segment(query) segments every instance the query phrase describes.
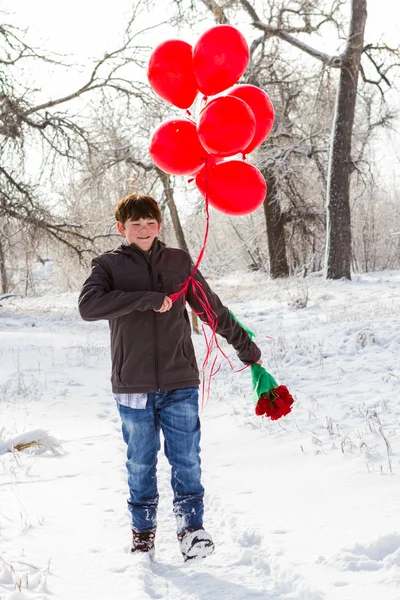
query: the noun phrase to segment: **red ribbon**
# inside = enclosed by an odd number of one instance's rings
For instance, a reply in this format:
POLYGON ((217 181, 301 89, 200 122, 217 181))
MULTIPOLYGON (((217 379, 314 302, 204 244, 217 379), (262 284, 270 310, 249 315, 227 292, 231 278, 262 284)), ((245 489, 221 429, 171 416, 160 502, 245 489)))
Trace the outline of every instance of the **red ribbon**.
POLYGON ((235 371, 229 358, 222 349, 219 344, 217 337, 218 318, 202 285, 194 276, 198 269, 204 255, 209 233, 209 216, 208 185, 209 167, 206 160, 205 167, 205 186, 206 192, 205 199, 206 227, 202 246, 196 262, 187 280, 181 286, 181 290, 170 295, 170 297, 173 303, 183 296, 183 300, 185 303, 189 287, 191 284, 193 296, 202 309, 200 312, 193 311, 198 315, 202 315, 207 324, 211 330, 211 335, 209 340, 203 323, 202 329, 206 345, 206 351, 201 370, 203 374, 202 391, 202 408, 208 402, 211 384, 211 378, 219 372, 221 365, 214 371, 219 352, 227 360, 230 367, 235 372, 241 372, 251 365, 247 365, 235 371), (217 353, 212 363, 207 383, 207 398, 205 402, 206 379, 205 372, 215 347, 217 349, 217 353))

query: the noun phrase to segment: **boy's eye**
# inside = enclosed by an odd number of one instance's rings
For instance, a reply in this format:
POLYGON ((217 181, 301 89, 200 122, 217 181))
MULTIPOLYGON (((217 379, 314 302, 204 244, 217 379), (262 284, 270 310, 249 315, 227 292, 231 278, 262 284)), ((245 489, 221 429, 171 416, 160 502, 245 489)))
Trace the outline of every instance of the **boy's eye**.
MULTIPOLYGON (((156 223, 156 221, 149 221, 144 224, 145 225, 150 226, 154 226, 156 223)), ((132 227, 137 228, 141 227, 141 224, 139 223, 131 223, 132 227)))

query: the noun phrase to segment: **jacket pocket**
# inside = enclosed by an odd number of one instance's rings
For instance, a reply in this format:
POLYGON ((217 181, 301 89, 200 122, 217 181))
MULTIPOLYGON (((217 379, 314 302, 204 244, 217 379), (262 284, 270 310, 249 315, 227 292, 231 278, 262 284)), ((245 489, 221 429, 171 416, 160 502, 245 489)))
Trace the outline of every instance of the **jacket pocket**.
POLYGON ((183 342, 182 347, 182 351, 183 355, 192 368, 197 372, 198 372, 194 350, 191 344, 191 343, 184 339, 183 342))

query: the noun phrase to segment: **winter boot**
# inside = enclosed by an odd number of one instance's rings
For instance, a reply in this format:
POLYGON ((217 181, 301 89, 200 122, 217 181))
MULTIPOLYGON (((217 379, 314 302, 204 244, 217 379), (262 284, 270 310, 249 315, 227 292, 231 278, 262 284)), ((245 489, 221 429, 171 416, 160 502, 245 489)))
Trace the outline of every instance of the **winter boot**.
POLYGON ((132 529, 132 535, 133 535, 131 551, 132 554, 144 553, 148 553, 148 556, 151 561, 154 561, 155 551, 155 547, 154 543, 155 539, 155 531, 145 532, 137 532, 132 529))
POLYGON ((185 562, 188 560, 199 560, 213 553, 215 549, 214 543, 210 535, 202 528, 192 528, 186 530, 181 533, 177 534, 181 552, 185 562))

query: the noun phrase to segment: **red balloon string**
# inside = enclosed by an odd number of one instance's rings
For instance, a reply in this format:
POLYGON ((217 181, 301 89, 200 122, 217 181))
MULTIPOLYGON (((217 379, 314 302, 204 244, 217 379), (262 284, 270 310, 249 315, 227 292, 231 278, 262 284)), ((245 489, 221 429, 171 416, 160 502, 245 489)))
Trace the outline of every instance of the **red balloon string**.
MULTIPOLYGON (((208 237, 209 231, 209 214, 208 191, 208 164, 206 160, 205 169, 205 184, 206 190, 205 199, 206 221, 206 226, 205 233, 202 246, 196 262, 187 280, 183 283, 180 291, 173 294, 170 297, 173 303, 178 300, 178 299, 183 293, 185 298, 186 297, 189 284, 192 283, 195 290, 197 285, 202 288, 200 283, 193 279, 196 272, 201 262, 204 255, 208 237)), ((205 299, 207 299, 207 297, 204 292, 205 299)))
POLYGON ((188 110, 186 110, 185 115, 186 119, 195 125, 197 125, 197 124, 190 111, 188 110))
MULTIPOLYGON (((202 399, 202 408, 208 402, 210 386, 216 359, 216 356, 210 372, 207 388, 207 400, 205 403, 205 371, 215 346, 219 349, 219 345, 216 334, 218 318, 202 285, 194 276, 203 258, 205 251, 209 233, 209 213, 208 190, 208 180, 209 168, 207 160, 204 169, 205 167, 205 184, 206 190, 205 199, 206 227, 202 246, 196 262, 188 278, 181 286, 180 291, 170 295, 172 302, 176 302, 181 296, 185 302, 190 284, 193 296, 201 308, 200 312, 194 311, 196 314, 201 315, 211 330, 211 337, 209 341, 203 325, 203 333, 206 344, 206 352, 201 369, 203 374, 202 399)), ((224 356, 229 360, 227 356, 221 351, 224 356)))
POLYGON ((206 351, 201 370, 203 374, 202 389, 202 409, 208 402, 210 393, 211 379, 217 374, 220 369, 221 365, 215 370, 215 366, 219 353, 226 359, 231 369, 235 372, 240 372, 251 365, 247 365, 235 371, 229 358, 221 348, 217 337, 218 317, 202 284, 194 277, 204 256, 209 233, 209 222, 210 218, 209 213, 208 191, 209 181, 209 166, 207 160, 205 166, 205 199, 206 227, 202 246, 196 262, 188 278, 181 286, 181 290, 169 296, 174 304, 181 296, 185 303, 190 284, 193 297, 202 310, 196 311, 192 309, 194 313, 200 316, 211 329, 211 335, 209 340, 203 323, 202 329, 206 347, 206 351), (207 379, 205 372, 214 350, 215 347, 217 352, 214 358, 207 379), (206 387, 206 378, 207 380, 207 390, 206 387))

